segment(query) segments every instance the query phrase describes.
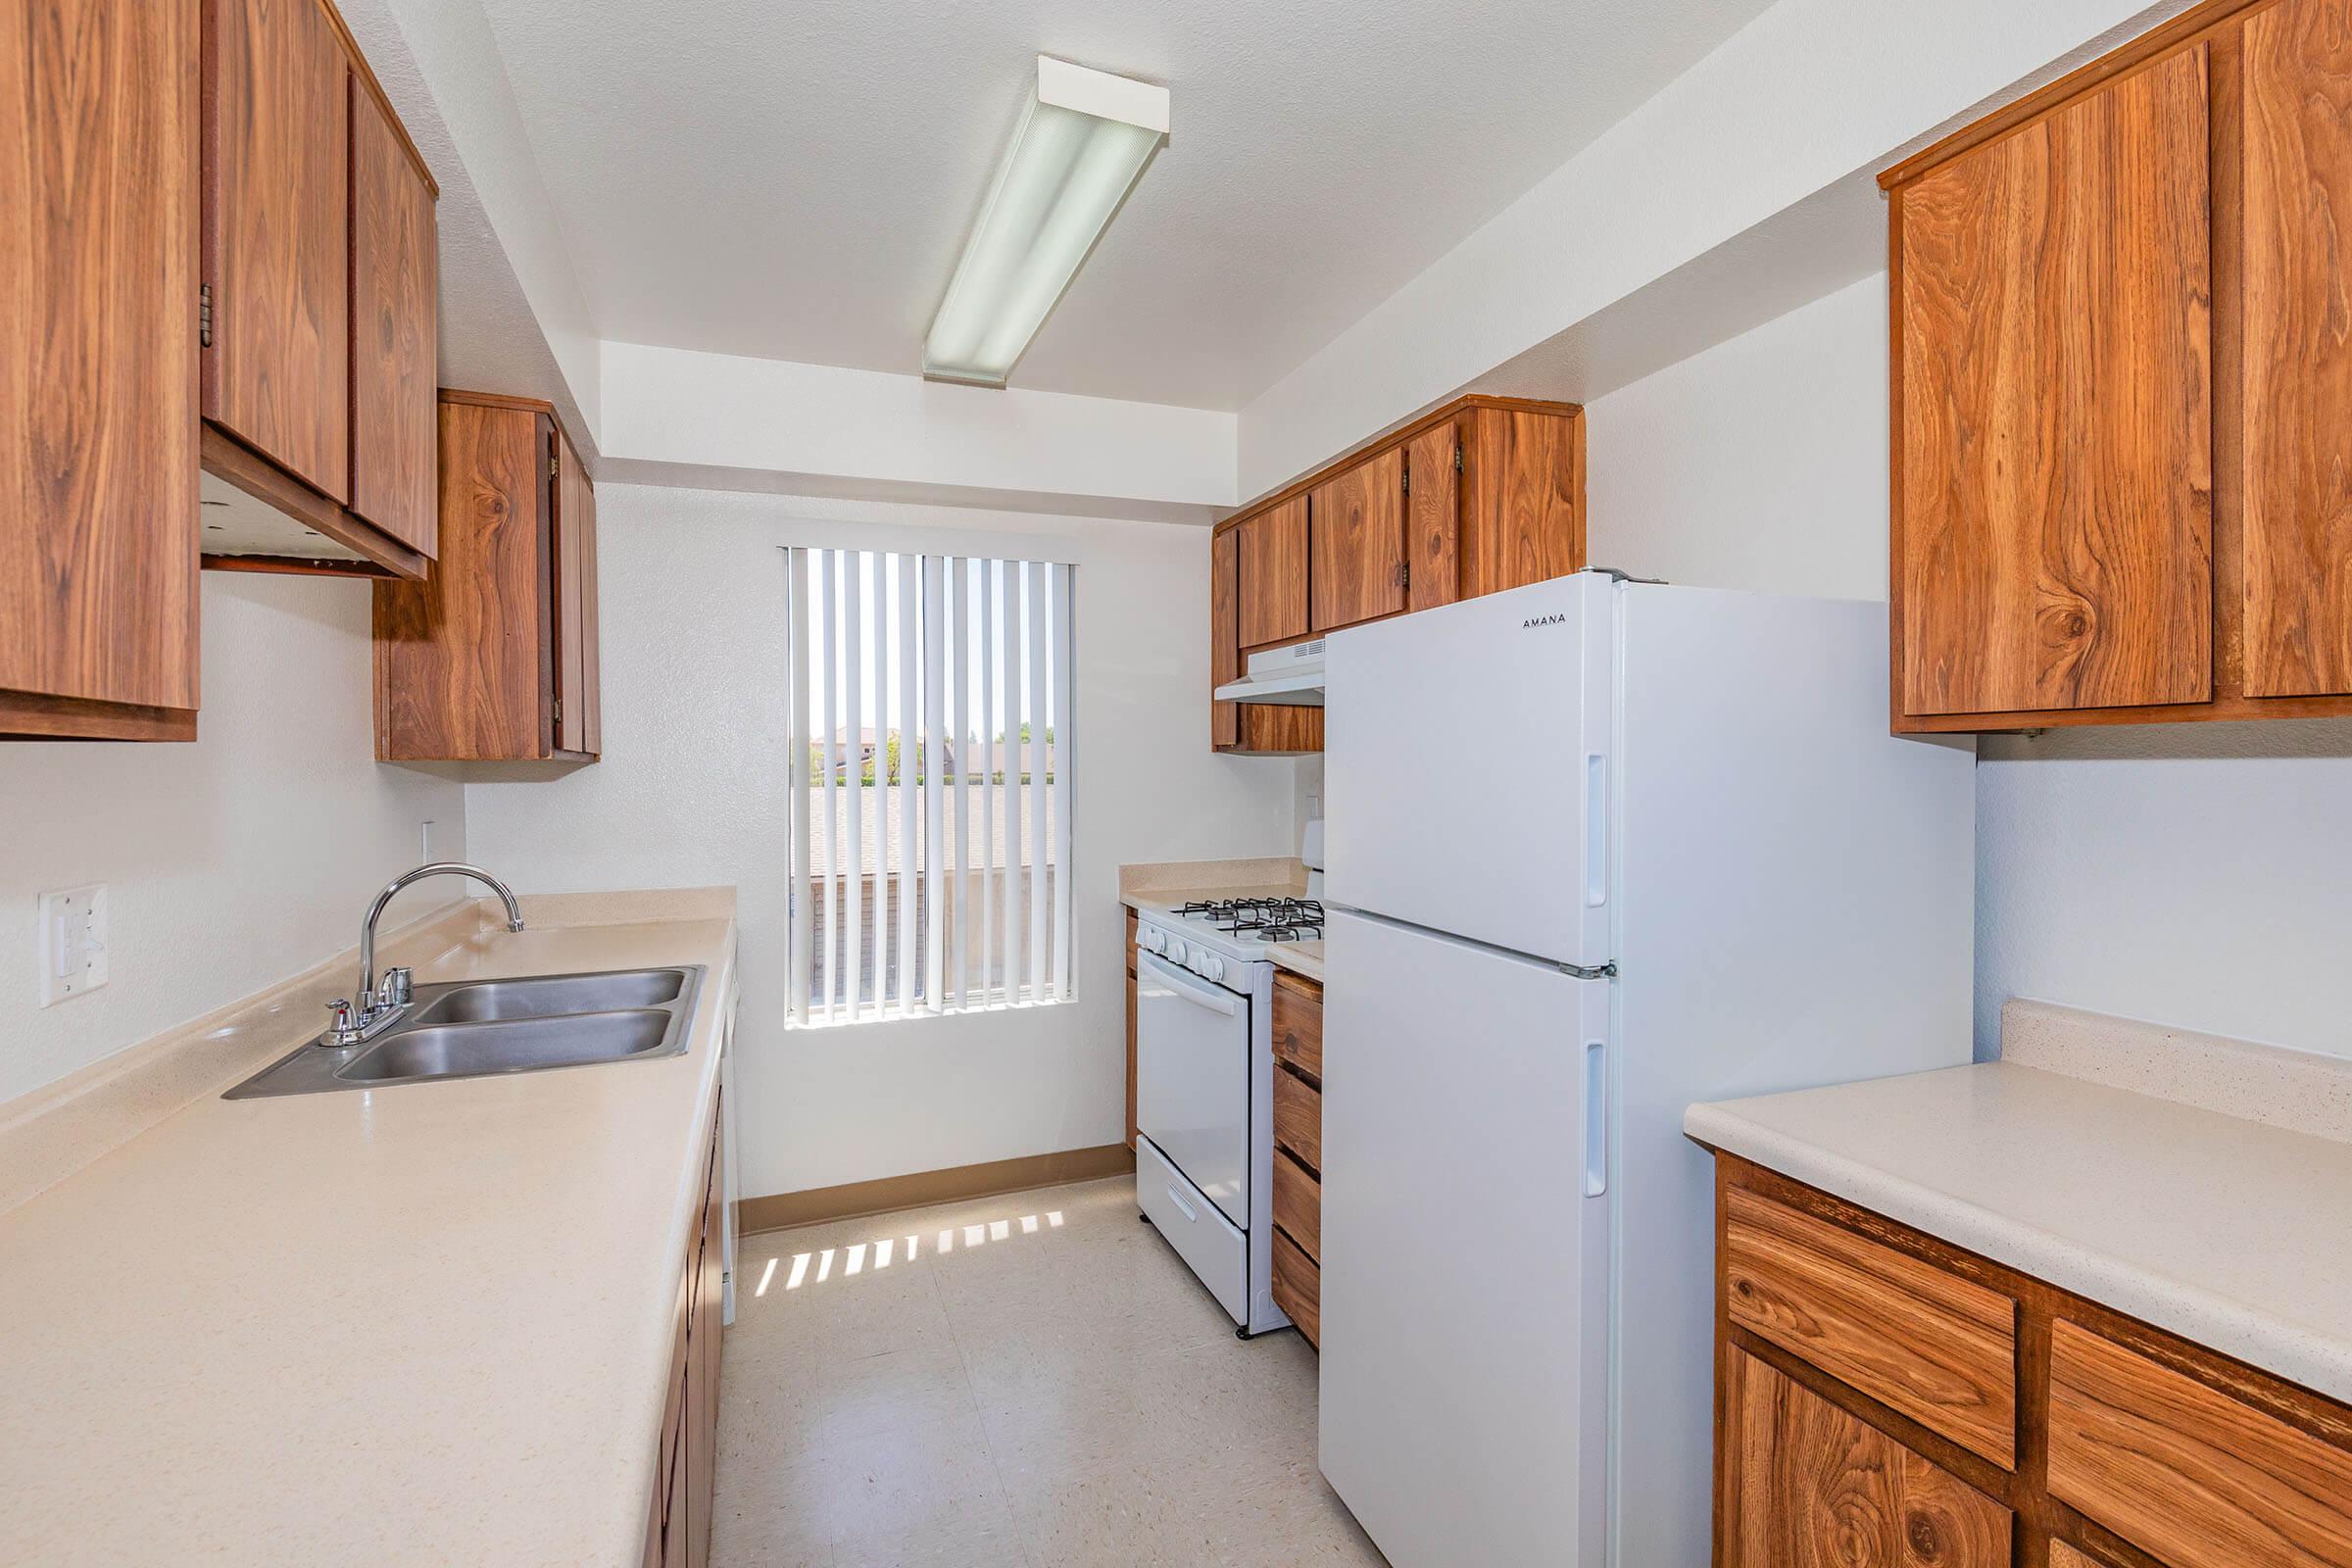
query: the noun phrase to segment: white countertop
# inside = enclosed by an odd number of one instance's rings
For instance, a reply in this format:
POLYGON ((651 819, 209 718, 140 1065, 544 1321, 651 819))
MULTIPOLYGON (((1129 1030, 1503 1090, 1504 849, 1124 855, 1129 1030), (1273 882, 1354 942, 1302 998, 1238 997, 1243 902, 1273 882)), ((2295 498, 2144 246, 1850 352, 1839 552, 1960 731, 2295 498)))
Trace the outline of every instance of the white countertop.
POLYGON ((730 981, 735 923, 724 917, 478 932, 416 968, 418 982, 695 963, 708 965, 685 1056, 517 1075, 237 1102, 217 1098, 242 1071, 0 1218, 0 1518, 9 1561, 86 1564, 638 1564, 674 1334, 674 1310, 717 1085, 717 1026, 730 981))
POLYGON ((2352 1145, 2006 1060, 1809 1091, 1690 1106, 1684 1121, 1689 1136, 2342 1400, 2352 1395, 2352 1145))

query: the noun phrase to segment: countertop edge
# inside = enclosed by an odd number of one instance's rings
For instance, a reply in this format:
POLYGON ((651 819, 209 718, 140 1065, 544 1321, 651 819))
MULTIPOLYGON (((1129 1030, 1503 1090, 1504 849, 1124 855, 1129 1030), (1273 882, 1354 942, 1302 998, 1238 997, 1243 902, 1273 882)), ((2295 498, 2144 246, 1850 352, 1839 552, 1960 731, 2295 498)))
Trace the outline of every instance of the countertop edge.
POLYGON ((1745 1159, 2149 1324, 2341 1401, 2352 1402, 2352 1346, 2315 1346, 2308 1331, 2236 1300, 2131 1265, 2085 1245, 1751 1121, 1720 1105, 1697 1102, 1685 1109, 1685 1135, 1710 1150, 1745 1159))

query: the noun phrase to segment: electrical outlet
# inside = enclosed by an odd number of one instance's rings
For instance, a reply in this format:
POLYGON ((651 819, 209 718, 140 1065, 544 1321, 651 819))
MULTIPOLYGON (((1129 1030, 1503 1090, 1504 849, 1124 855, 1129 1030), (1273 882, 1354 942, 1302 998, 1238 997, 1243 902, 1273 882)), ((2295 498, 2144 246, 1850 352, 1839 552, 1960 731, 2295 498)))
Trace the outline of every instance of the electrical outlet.
POLYGON ((421 865, 431 863, 434 858, 432 848, 433 830, 436 825, 435 819, 422 819, 419 824, 419 858, 417 863, 421 865))
POLYGON ((101 884, 40 894, 38 903, 40 937, 40 1004, 45 1007, 106 985, 109 976, 107 887, 101 884))

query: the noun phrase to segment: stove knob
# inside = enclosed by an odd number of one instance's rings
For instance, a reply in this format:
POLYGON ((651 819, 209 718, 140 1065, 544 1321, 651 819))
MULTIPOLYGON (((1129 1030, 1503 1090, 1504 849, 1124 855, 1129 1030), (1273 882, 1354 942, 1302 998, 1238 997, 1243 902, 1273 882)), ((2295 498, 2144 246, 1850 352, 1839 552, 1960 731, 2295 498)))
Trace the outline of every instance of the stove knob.
POLYGON ((1225 973, 1225 964, 1221 958, 1212 955, 1207 956, 1196 966, 1199 973, 1212 982, 1221 982, 1225 973))
POLYGON ((1188 963, 1188 951, 1185 943, 1180 940, 1170 939, 1161 951, 1173 962, 1181 966, 1188 963))

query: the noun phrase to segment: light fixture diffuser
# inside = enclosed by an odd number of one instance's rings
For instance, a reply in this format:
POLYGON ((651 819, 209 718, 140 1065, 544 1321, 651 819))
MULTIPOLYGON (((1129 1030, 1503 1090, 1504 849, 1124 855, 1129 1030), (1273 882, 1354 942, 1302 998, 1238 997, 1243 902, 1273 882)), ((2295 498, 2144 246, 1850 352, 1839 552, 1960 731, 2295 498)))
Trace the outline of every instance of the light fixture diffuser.
POLYGON ((924 374, 931 378, 1001 388, 1167 134, 1170 97, 1166 88, 1039 56, 1037 82, 924 343, 924 374))

